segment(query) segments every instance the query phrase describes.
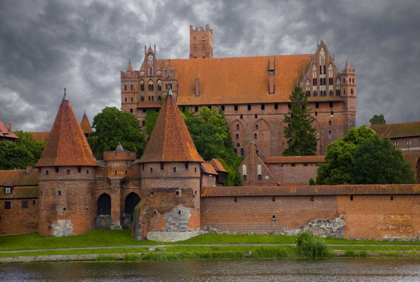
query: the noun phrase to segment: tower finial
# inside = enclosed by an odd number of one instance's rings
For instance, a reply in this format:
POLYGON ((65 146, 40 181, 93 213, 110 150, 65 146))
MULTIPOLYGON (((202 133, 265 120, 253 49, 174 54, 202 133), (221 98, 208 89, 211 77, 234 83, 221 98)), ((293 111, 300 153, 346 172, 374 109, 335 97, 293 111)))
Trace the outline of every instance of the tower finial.
POLYGON ((169 88, 167 93, 166 96, 173 96, 171 89, 172 88, 169 88))
POLYGON ((64 88, 64 92, 63 101, 68 101, 68 98, 66 92, 66 88, 64 88))

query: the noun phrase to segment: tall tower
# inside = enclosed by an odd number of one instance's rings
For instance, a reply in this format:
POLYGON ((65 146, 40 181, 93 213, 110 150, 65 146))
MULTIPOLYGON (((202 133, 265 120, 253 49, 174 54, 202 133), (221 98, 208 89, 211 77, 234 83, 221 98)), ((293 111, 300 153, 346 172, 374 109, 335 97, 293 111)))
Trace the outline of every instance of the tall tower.
POLYGON ((170 89, 169 89, 144 154, 138 162, 141 166, 141 200, 140 213, 136 213, 133 230, 135 237, 160 241, 161 236, 169 233, 171 238, 178 238, 185 239, 196 235, 200 227, 200 180, 201 174, 200 165, 204 161, 198 153, 193 142, 170 89))
POLYGON ((197 27, 194 29, 193 25, 190 25, 190 59, 201 58, 213 58, 213 30, 209 28, 209 24, 206 24, 205 29, 202 27, 197 27))
POLYGON ((54 236, 59 237, 80 234, 88 231, 94 228, 95 216, 95 203, 94 199, 95 185, 95 175, 97 162, 93 155, 65 92, 64 96, 58 111, 42 155, 36 166, 39 170, 38 177, 40 206, 38 228, 38 234, 45 236, 54 236))
POLYGON ((350 65, 349 60, 347 60, 345 65, 345 69, 341 73, 340 77, 341 81, 341 94, 343 98, 344 104, 344 118, 346 131, 344 132, 346 133, 352 128, 356 126, 356 117, 357 103, 356 70, 351 68, 350 65))

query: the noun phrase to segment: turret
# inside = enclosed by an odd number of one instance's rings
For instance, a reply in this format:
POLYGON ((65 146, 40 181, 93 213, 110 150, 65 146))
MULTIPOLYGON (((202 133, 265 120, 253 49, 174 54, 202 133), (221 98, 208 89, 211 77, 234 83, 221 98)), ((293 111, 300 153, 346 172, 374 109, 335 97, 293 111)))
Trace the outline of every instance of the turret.
POLYGON ((347 59, 344 70, 340 73, 341 94, 344 104, 346 133, 352 128, 355 127, 355 120, 356 116, 357 104, 356 70, 351 68, 349 61, 347 59))
POLYGON ((190 56, 189 54, 190 59, 203 58, 213 58, 213 30, 209 28, 208 23, 205 28, 201 27, 194 28, 191 24, 190 27, 190 56))
POLYGON ((64 96, 59 108, 45 147, 41 157, 36 166, 39 171, 38 176, 40 207, 38 227, 38 234, 45 236, 54 236, 59 237, 84 233, 94 228, 95 210, 94 194, 95 190, 95 175, 97 164, 81 127, 78 122, 64 88, 64 96))
POLYGON ((141 167, 141 185, 142 191, 140 212, 137 216, 137 225, 133 231, 136 237, 157 240, 166 232, 171 232, 173 238, 178 236, 185 238, 186 234, 196 234, 200 227, 200 164, 204 161, 198 153, 193 142, 170 89, 169 89, 145 151, 138 163, 141 167))
POLYGON ((86 114, 86 111, 84 111, 84 114, 81 121, 80 125, 85 136, 87 138, 89 134, 93 132, 92 128, 91 127, 90 123, 86 114))

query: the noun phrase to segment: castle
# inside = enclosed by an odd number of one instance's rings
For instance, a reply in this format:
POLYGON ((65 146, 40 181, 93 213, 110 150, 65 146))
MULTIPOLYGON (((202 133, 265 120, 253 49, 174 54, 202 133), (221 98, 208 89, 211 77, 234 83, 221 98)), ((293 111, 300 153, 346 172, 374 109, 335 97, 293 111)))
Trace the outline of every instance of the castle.
POLYGON ((170 62, 158 61, 150 48, 145 52, 148 56, 139 72, 132 71, 131 65, 123 75, 123 110, 132 110, 143 124, 144 110, 149 106, 160 111, 145 151, 138 161, 134 152, 127 152, 120 144, 114 151, 105 152, 100 162, 94 158, 85 135, 90 126, 86 116, 79 125, 66 92, 60 105, 43 153, 35 169, 0 171, 0 235, 22 234, 36 232, 44 236, 65 236, 81 234, 95 228, 132 228, 133 237, 160 241, 175 241, 184 240, 203 232, 271 234, 295 235, 305 231, 320 237, 417 240, 420 235, 420 184, 388 185, 348 185, 326 186, 288 183, 297 183, 316 169, 316 164, 325 161, 323 155, 303 157, 281 157, 281 121, 287 111, 287 98, 296 84, 309 82, 307 90, 319 136, 318 149, 321 154, 330 140, 341 136, 354 125, 355 105, 355 72, 347 63, 344 72, 338 74, 324 43, 320 43, 315 57, 307 55, 246 58, 212 59, 212 37, 205 37, 213 31, 206 29, 190 29, 194 39, 189 60, 174 60, 170 62), (193 108, 197 112, 199 107, 217 105, 224 111, 239 155, 246 155, 240 169, 247 185, 240 187, 222 187, 227 172, 217 160, 205 162, 198 153, 177 106, 193 108), (332 68, 333 83, 326 83, 326 68, 330 63, 332 68), (306 79, 300 80, 300 67, 309 66, 310 72, 302 75, 306 79), (247 69, 260 70, 266 68, 267 73, 248 73, 247 69), (152 77, 161 77, 157 90, 152 77), (142 72, 150 74, 147 81, 141 81, 142 72), (215 92, 216 86, 231 92, 215 92), (147 95, 143 87, 145 83, 149 85, 147 95), (198 34, 204 37, 199 45, 198 34), (257 92, 265 87, 267 92, 257 92), (133 81, 126 81, 128 74, 133 81))
MULTIPOLYGON (((190 25, 190 52, 189 59, 158 59, 156 47, 144 49, 144 58, 139 70, 134 70, 130 61, 125 72, 121 72, 121 110, 133 113, 138 119, 144 130, 146 123, 145 119, 147 109, 160 110, 162 98, 167 89, 172 89, 178 104, 183 110, 189 110, 198 113, 201 107, 216 107, 222 110, 228 123, 233 144, 238 156, 249 156, 256 147, 262 160, 261 166, 273 166, 263 160, 268 157, 272 164, 275 159, 277 165, 288 165, 282 159, 274 158, 282 155, 288 143, 283 134, 285 126, 284 118, 288 111, 289 97, 295 87, 300 85, 308 98, 313 125, 316 129, 317 155, 325 155, 327 144, 345 135, 355 124, 357 97, 357 89, 356 70, 351 68, 348 59, 343 70, 339 71, 333 56, 323 41, 318 44, 315 54, 225 58, 213 58, 213 31, 207 24, 205 28, 195 28, 190 25)), ((247 177, 243 177, 246 185, 272 183, 285 177, 272 172, 274 179, 268 173, 269 180, 264 177, 260 180, 250 173, 250 162, 245 161, 247 177)), ((319 163, 320 158, 310 158, 299 164, 314 164, 319 163)), ((304 177, 300 183, 308 183, 309 178, 304 177)), ((316 169, 309 174, 315 174, 316 169)))

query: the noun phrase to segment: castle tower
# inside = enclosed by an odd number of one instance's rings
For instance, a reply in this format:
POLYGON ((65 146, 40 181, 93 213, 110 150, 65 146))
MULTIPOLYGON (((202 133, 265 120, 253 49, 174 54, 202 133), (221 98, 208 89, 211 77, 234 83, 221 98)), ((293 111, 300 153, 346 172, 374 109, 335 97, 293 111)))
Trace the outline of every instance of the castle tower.
POLYGON ((194 29, 193 25, 190 25, 190 59, 201 58, 213 58, 213 30, 209 28, 209 25, 207 24, 204 29, 203 27, 197 27, 194 29))
POLYGON ((351 128, 355 127, 356 123, 357 95, 357 89, 356 84, 357 86, 356 75, 356 70, 351 68, 350 65, 349 60, 347 60, 345 65, 345 69, 341 73, 340 77, 341 83, 341 94, 343 98, 344 104, 345 133, 347 133, 351 128))
POLYGON ((141 212, 135 216, 135 223, 133 231, 136 237, 160 241, 165 234, 171 233, 170 237, 184 239, 196 235, 200 227, 200 164, 204 161, 198 153, 170 89, 169 89, 144 154, 138 162, 141 166, 141 179, 142 201, 138 207, 141 212))
POLYGON ((36 165, 39 170, 38 178, 40 206, 38 228, 38 234, 45 236, 56 236, 56 237, 80 234, 89 231, 94 227, 95 215, 95 204, 94 200, 95 184, 95 175, 97 163, 91 151, 81 127, 78 122, 64 89, 64 96, 58 111, 41 158, 36 165))
POLYGON ((80 125, 85 136, 87 138, 89 134, 93 132, 92 128, 91 127, 90 123, 86 114, 86 111, 85 111, 81 121, 80 125))

